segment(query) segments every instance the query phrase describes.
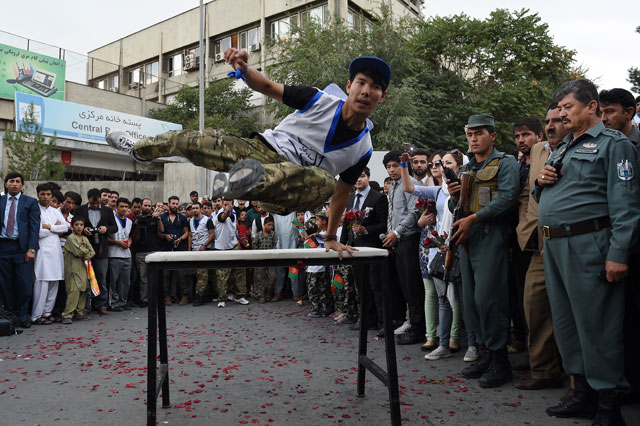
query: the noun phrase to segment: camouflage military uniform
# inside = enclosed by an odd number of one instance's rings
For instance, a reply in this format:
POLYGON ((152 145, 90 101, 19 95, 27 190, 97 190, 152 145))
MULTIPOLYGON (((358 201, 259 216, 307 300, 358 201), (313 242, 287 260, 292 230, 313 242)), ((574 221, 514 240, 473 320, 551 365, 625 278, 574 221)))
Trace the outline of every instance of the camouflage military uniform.
POLYGON ((349 320, 357 321, 359 315, 358 312, 358 300, 352 266, 350 265, 339 265, 334 268, 334 273, 338 273, 344 280, 344 289, 336 289, 333 294, 335 302, 336 309, 346 315, 349 320))
POLYGON ((162 157, 179 156, 187 158, 195 165, 221 172, 228 172, 234 164, 243 159, 253 159, 262 163, 266 169, 265 183, 255 188, 240 198, 253 201, 260 201, 267 210, 273 213, 282 214, 298 211, 314 211, 330 198, 335 188, 335 178, 328 172, 317 167, 305 167, 289 162, 272 150, 257 137, 252 139, 237 137, 216 129, 206 129, 201 132, 190 130, 172 131, 139 141, 134 145, 135 155, 145 159, 153 159, 162 157))
POLYGON ((218 297, 219 301, 224 301, 226 300, 229 288, 235 290, 234 293, 237 298, 241 298, 246 296, 246 270, 238 268, 224 268, 216 270, 217 288, 218 297))
POLYGON ((216 289, 216 275, 215 270, 200 269, 196 271, 196 294, 201 297, 206 297, 210 291, 216 289))
POLYGON ((327 267, 319 272, 306 272, 306 280, 307 284, 309 301, 312 306, 313 312, 320 315, 330 315, 334 310, 334 302, 330 288, 332 279, 330 269, 327 267))

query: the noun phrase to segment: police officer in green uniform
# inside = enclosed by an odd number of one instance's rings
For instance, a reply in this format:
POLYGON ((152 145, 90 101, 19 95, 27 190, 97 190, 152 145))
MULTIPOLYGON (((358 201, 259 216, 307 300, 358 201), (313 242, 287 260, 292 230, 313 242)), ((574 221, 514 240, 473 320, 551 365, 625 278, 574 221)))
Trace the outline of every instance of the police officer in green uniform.
POLYGON ((592 425, 625 425, 618 403, 620 394, 629 390, 629 385, 624 376, 623 347, 623 329, 625 296, 623 280, 627 274, 630 249, 637 240, 640 214, 640 187, 638 183, 636 153, 630 141, 620 132, 605 128, 600 119, 600 107, 596 86, 586 79, 568 81, 555 93, 564 127, 570 132, 559 145, 537 178, 533 194, 539 202, 539 222, 543 229, 545 277, 552 312, 554 333, 566 373, 575 376, 574 395, 564 403, 546 410, 550 416, 596 418, 592 425))
MULTIPOLYGON (((516 207, 519 190, 519 174, 516 159, 494 149, 493 144, 496 137, 494 119, 490 114, 471 115, 465 129, 470 151, 474 154, 469 163, 461 168, 459 172, 474 175, 474 180, 468 196, 465 210, 469 214, 451 225, 455 231, 452 238, 460 246, 458 250, 462 274, 464 305, 479 345, 484 345, 488 351, 483 350, 477 362, 461 371, 466 378, 480 378, 479 383, 481 387, 499 387, 513 378, 508 356, 507 346, 509 341, 509 300, 508 275, 509 223, 505 217, 516 207)), ((447 181, 452 199, 449 206, 452 211, 460 195, 460 184, 447 181)))

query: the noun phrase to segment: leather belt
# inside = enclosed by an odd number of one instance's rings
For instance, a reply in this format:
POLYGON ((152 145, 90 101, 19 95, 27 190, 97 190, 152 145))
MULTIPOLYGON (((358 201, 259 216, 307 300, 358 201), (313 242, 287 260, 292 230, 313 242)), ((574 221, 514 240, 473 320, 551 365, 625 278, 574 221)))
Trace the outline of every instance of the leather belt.
POLYGON ((611 227, 611 222, 609 217, 603 217, 599 218, 559 227, 542 226, 543 235, 545 239, 560 238, 584 234, 599 231, 599 230, 611 227))

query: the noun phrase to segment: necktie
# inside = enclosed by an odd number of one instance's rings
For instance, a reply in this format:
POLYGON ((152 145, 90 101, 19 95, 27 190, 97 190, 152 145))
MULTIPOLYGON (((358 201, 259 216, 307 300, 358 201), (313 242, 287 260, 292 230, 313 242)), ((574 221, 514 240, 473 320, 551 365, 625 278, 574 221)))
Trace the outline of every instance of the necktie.
POLYGON ((354 210, 359 211, 360 209, 360 205, 362 194, 358 193, 354 196, 356 196, 356 200, 354 206, 354 210))
POLYGON ((15 220, 15 212, 16 208, 15 197, 11 196, 10 199, 11 199, 11 203, 8 216, 7 223, 6 234, 8 237, 12 236, 14 232, 15 220))
POLYGON ((387 233, 391 232, 392 228, 392 219, 393 203, 394 195, 397 183, 394 181, 391 185, 389 192, 388 212, 387 229, 387 233))

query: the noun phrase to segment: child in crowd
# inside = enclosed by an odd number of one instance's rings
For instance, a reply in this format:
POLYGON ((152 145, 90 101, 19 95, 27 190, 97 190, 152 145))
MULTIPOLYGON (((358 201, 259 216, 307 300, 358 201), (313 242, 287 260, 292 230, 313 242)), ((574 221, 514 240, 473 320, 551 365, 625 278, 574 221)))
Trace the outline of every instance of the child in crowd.
MULTIPOLYGON (((267 298, 273 291, 276 278, 276 267, 267 267, 265 268, 256 268, 254 274, 254 285, 253 289, 254 297, 258 298, 259 303, 265 303, 267 298)), ((261 250, 268 250, 276 248, 278 240, 277 234, 274 230, 274 217, 268 216, 264 221, 263 228, 261 232, 256 235, 254 243, 254 249, 261 250)))
MULTIPOLYGON (((329 316, 334 310, 334 303, 330 288, 331 282, 330 268, 325 266, 307 266, 306 269, 307 276, 306 280, 307 284, 309 300, 312 306, 312 311, 306 315, 310 318, 323 318, 329 316)), ((327 230, 328 220, 326 212, 321 210, 316 213, 315 219, 318 229, 318 233, 314 236, 317 243, 317 247, 324 248, 324 241, 323 237, 327 230)))
POLYGON ((63 319, 62 324, 72 324, 72 318, 78 320, 84 320, 89 319, 84 310, 86 302, 86 293, 88 286, 88 279, 87 268, 85 261, 91 259, 95 253, 88 239, 82 234, 85 226, 83 217, 75 216, 72 220, 72 226, 73 234, 67 238, 64 248, 64 264, 65 286, 67 294, 66 305, 62 315, 63 319))

